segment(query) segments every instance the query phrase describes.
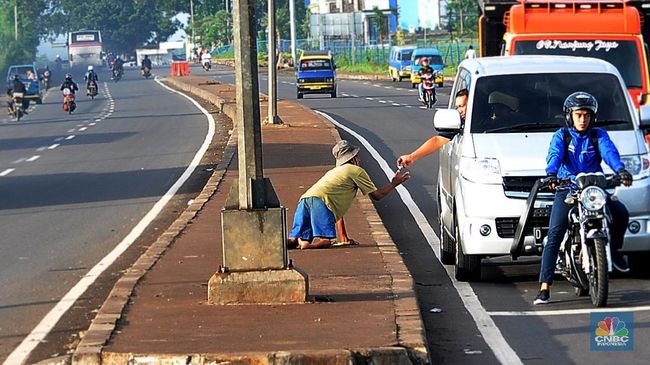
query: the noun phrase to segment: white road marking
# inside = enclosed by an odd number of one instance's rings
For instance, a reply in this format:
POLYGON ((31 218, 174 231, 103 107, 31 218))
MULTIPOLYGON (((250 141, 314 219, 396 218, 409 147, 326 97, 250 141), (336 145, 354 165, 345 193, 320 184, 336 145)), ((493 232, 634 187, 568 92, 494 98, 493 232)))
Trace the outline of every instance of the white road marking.
POLYGON ((78 129, 80 130, 78 131, 84 131, 88 129, 88 127, 82 127, 78 129))
POLYGON ((491 316, 553 316, 570 315, 585 314, 603 312, 629 312, 650 311, 650 306, 623 307, 592 308, 557 310, 524 311, 495 311, 487 312, 491 316))
POLYGON ((345 97, 346 97, 350 96, 346 93, 342 93, 341 95, 345 97))
POLYGON ((70 135, 66 137, 65 136, 65 140, 70 140, 75 138, 77 136, 75 135, 70 135))
POLYGON ((94 126, 97 124, 93 122, 94 123, 89 123, 89 126, 94 126))
POLYGON ((97 122, 100 122, 102 120, 98 118, 93 121, 97 122))
POLYGON ((418 107, 421 109, 427 109, 427 107, 423 106, 418 107))
POLYGON ((8 175, 12 172, 15 171, 15 168, 10 168, 5 170, 1 172, 0 173, 0 177, 3 177, 8 175))
MULTIPOLYGON (((45 338, 60 319, 80 297, 97 279, 142 233, 147 227, 158 215, 169 201, 199 166, 202 158, 206 153, 215 132, 215 121, 208 111, 203 108, 199 103, 182 93, 165 86, 158 79, 153 80, 171 92, 179 94, 194 104, 206 117, 208 121, 208 129, 205 139, 186 169, 180 177, 156 203, 152 208, 120 243, 100 261, 72 288, 63 297, 45 316, 36 327, 32 330, 4 361, 3 365, 21 364, 25 362, 33 350, 45 338)), ((4 176, 14 170, 8 169, 1 173, 0 176, 4 176)))
POLYGON ((401 104, 397 103, 392 103, 393 106, 401 106, 401 104))
POLYGON ((69 133, 75 132, 75 129, 70 129, 66 132, 69 133))
POLYGON ((375 98, 367 97, 364 99, 368 100, 373 101, 374 99, 375 98))
POLYGON ((404 106, 407 108, 411 108, 414 106, 408 105, 404 106))
POLYGON ((377 84, 373 84, 372 86, 376 87, 380 87, 379 88, 383 86, 377 84))
POLYGON ((378 102, 383 104, 388 103, 386 101, 382 100, 378 100, 378 102))
POLYGON ((60 144, 56 143, 58 144, 53 144, 48 147, 47 148, 47 149, 52 150, 60 146, 60 144))
POLYGON ((27 159, 25 158, 20 158, 12 162, 12 164, 18 164, 23 162, 27 159))
MULTIPOLYGON (((457 281, 454 277, 452 266, 441 264, 456 289, 464 305, 474 320, 481 335, 494 354, 498 361, 504 364, 524 364, 503 336, 499 329, 483 306, 469 283, 457 281)), ((410 212, 436 257, 440 262, 439 251, 440 240, 415 202, 408 191, 402 184, 395 189, 410 212)), ((353 130, 341 124, 325 113, 316 111, 338 127, 355 137, 368 151, 377 162, 389 181, 395 174, 388 164, 368 141, 362 136, 353 130)))
POLYGON ((56 142, 57 142, 61 141, 66 137, 59 137, 54 140, 56 142))
POLYGON ((41 152, 47 149, 47 146, 43 146, 36 149, 37 152, 41 152))
POLYGON ((26 162, 32 162, 40 158, 42 156, 38 155, 33 155, 35 156, 32 156, 27 159, 26 158, 26 162))
POLYGON ((358 98, 360 96, 352 94, 350 96, 354 98, 358 98))

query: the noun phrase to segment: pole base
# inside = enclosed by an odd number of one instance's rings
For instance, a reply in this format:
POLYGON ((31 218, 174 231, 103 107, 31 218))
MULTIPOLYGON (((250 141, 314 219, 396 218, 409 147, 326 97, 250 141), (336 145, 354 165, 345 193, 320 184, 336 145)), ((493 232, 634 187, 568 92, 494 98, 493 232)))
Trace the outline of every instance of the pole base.
POLYGON ((217 272, 208 281, 208 303, 214 305, 270 304, 296 304, 305 302, 308 294, 308 279, 307 274, 294 267, 289 269, 257 271, 217 272))

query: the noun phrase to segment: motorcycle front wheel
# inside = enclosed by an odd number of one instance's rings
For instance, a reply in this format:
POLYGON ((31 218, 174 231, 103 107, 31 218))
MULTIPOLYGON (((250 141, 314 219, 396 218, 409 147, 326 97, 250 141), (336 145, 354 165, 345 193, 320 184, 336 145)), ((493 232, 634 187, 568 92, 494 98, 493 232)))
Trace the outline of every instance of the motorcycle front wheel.
POLYGON ((593 246, 589 247, 591 273, 589 275, 589 292, 593 306, 602 307, 606 306, 608 298, 608 277, 609 277, 606 253, 606 246, 609 242, 605 239, 595 239, 593 246))

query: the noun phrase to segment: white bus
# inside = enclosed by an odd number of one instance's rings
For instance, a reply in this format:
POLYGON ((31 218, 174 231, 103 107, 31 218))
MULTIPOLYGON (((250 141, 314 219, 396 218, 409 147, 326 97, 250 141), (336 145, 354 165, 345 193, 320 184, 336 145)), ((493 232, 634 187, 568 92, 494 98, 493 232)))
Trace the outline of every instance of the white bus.
POLYGON ((99 30, 82 30, 68 33, 68 39, 67 43, 68 49, 68 59, 71 67, 82 65, 102 66, 102 58, 103 52, 101 34, 99 30))

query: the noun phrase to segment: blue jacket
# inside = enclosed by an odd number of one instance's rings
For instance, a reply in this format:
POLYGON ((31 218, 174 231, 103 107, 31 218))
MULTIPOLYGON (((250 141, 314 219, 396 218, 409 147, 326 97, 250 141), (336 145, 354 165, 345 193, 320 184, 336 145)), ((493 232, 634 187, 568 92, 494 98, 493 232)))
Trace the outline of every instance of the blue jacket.
MULTIPOLYGON (((573 128, 569 128, 572 139, 567 151, 565 154, 564 128, 561 128, 553 135, 546 160, 547 162, 546 173, 556 175, 560 179, 565 179, 576 176, 579 172, 602 172, 601 162, 592 143, 592 139, 589 132, 585 133, 580 133, 573 128)), ((616 147, 605 130, 601 128, 593 128, 597 136, 598 146, 602 159, 613 171, 617 172, 625 167, 621 160, 619 153, 616 147)))

